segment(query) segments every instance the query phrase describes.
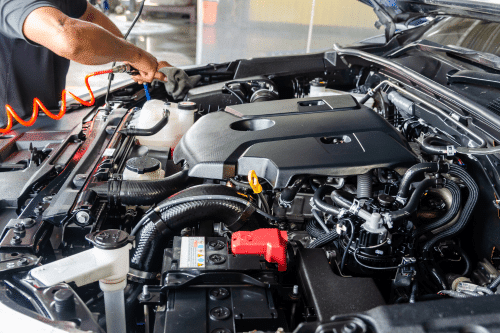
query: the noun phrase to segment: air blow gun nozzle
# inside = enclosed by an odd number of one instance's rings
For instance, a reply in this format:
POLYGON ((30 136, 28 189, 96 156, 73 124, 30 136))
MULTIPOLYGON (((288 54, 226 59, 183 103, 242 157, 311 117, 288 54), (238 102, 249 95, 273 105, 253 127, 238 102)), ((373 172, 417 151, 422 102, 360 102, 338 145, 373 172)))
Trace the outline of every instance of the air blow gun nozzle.
POLYGON ((115 66, 112 68, 112 72, 115 73, 126 73, 130 75, 137 75, 139 74, 138 70, 127 64, 124 64, 122 65, 115 66))

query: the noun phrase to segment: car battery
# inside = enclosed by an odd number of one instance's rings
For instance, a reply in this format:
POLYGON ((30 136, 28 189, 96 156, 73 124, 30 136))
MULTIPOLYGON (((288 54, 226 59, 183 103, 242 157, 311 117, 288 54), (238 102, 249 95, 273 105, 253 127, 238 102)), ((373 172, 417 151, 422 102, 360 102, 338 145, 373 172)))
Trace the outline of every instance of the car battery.
POLYGON ((246 331, 276 329, 287 326, 282 310, 275 308, 271 286, 276 283, 277 265, 267 263, 263 257, 258 255, 233 255, 229 250, 227 240, 222 237, 174 237, 173 247, 165 250, 162 273, 162 284, 168 291, 165 305, 157 308, 154 332, 194 332, 198 333, 225 332, 241 332, 246 331))

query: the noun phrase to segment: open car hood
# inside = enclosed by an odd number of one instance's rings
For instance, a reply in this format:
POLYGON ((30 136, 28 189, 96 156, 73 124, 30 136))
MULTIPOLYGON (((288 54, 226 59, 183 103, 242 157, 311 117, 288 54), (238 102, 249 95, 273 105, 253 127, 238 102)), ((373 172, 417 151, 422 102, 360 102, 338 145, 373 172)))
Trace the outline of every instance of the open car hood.
POLYGON ((497 0, 358 0, 376 9, 380 7, 390 15, 395 22, 404 21, 412 17, 446 15, 481 19, 482 20, 500 22, 500 7, 497 0))

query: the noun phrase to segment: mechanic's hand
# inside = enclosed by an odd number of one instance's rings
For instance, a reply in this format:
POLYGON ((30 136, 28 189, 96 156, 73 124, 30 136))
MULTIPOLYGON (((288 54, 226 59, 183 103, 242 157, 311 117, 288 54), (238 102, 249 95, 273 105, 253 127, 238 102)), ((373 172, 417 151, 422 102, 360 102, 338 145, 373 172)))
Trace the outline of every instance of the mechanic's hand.
POLYGON ((158 69, 158 63, 156 58, 152 55, 146 51, 142 51, 134 61, 123 62, 130 65, 134 68, 138 70, 140 74, 132 76, 132 78, 136 83, 142 84, 146 82, 150 83, 155 79, 155 75, 158 69))
POLYGON ((167 82, 167 76, 163 73, 159 71, 161 68, 168 67, 172 67, 172 65, 165 61, 160 61, 159 63, 158 61, 158 66, 157 70, 158 70, 155 74, 154 78, 155 80, 159 80, 163 82, 167 82))

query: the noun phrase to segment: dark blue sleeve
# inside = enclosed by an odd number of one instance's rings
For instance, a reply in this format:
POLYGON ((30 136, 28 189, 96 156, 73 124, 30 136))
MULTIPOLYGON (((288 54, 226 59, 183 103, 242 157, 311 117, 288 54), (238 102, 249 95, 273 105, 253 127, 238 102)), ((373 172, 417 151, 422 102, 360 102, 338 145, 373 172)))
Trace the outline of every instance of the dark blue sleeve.
POLYGON ((0 0, 0 33, 10 38, 17 39, 22 39, 31 44, 31 42, 25 38, 22 30, 25 20, 30 13, 36 9, 42 7, 52 7, 60 10, 67 15, 73 18, 80 18, 85 13, 87 6, 87 0, 0 0))
POLYGON ((85 12, 87 8, 87 0, 66 0, 68 8, 68 11, 64 13, 72 18, 80 18, 85 12))
POLYGON ((41 7, 51 7, 58 8, 53 1, 43 0, 0 0, 0 33, 10 38, 27 40, 26 39, 22 31, 24 22, 27 16, 34 10, 41 7))

